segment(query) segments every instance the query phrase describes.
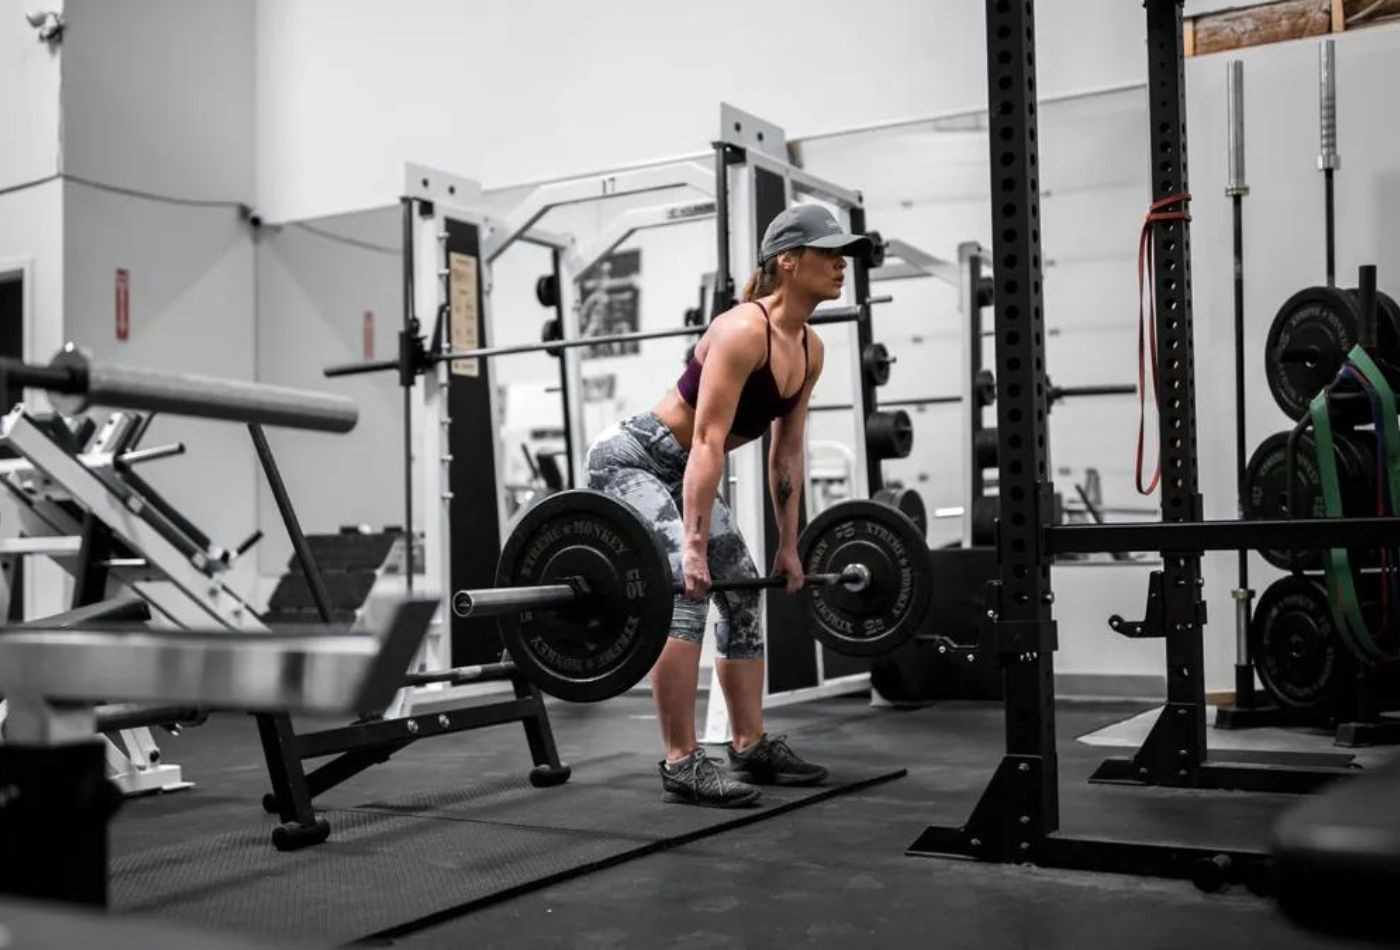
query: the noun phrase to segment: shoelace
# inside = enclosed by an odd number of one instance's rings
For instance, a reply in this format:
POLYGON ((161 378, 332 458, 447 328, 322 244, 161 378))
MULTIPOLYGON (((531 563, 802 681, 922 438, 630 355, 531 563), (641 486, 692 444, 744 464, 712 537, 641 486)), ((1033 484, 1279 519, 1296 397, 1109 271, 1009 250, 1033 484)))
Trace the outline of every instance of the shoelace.
POLYGON ((773 737, 769 739, 769 754, 774 758, 783 763, 788 762, 800 761, 797 756, 786 742, 786 734, 773 737))
POLYGON ((692 754, 692 759, 694 763, 692 769, 695 775, 697 783, 704 780, 708 776, 714 776, 716 772, 713 761, 701 751, 692 754))

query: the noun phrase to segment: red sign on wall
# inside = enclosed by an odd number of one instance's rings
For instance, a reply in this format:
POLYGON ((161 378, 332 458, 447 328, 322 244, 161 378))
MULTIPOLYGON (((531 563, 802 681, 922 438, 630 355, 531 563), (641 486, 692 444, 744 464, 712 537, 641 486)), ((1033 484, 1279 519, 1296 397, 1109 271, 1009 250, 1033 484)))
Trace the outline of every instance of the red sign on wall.
POLYGON ((372 310, 366 310, 363 315, 363 359, 368 360, 374 359, 374 345, 375 341, 374 324, 374 314, 372 310))
POLYGON ((116 272, 115 297, 115 320, 116 340, 125 341, 129 338, 130 320, 129 281, 129 272, 125 269, 118 268, 116 272))

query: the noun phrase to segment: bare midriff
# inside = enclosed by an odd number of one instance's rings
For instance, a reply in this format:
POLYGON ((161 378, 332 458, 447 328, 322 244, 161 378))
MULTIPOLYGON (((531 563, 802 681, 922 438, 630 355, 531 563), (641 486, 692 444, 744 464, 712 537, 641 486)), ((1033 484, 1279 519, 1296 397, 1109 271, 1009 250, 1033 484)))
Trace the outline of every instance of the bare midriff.
MULTIPOLYGON (((694 433, 696 410, 683 400, 675 388, 671 387, 652 410, 659 419, 666 424, 681 445, 688 451, 691 446, 694 433)), ((726 439, 725 448, 727 453, 751 440, 729 434, 726 439)))

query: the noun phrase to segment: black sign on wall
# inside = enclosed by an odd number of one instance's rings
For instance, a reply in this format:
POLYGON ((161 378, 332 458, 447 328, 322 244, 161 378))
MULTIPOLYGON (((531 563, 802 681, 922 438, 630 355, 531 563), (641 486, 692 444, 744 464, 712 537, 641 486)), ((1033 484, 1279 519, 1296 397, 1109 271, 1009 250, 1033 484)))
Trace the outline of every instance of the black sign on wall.
MULTIPOLYGON (((583 273, 579 280, 580 335, 585 337, 628 333, 639 331, 641 250, 635 249, 607 255, 583 273)), ((582 358, 637 354, 640 346, 638 340, 595 345, 583 349, 582 358)))
MULTIPOLYGON (((490 360, 455 361, 448 376, 447 412, 451 420, 448 430, 448 450, 454 459, 449 467, 450 576, 453 590, 494 586, 496 563, 500 549, 495 452, 496 427, 492 412, 490 360)), ((480 305, 483 293, 480 269, 480 232, 474 224, 445 218, 450 342, 452 350, 490 344, 480 305)), ((451 617, 452 664, 459 666, 495 661, 503 648, 491 618, 466 619, 451 617)), ((430 518, 435 499, 425 499, 430 518)))

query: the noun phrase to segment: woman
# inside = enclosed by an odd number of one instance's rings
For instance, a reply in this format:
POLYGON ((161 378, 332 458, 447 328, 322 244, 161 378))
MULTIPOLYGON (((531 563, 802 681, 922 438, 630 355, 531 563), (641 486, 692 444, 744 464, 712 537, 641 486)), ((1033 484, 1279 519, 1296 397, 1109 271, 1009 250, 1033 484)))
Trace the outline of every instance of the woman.
POLYGON ((809 397, 823 366, 824 346, 807 322, 818 302, 840 297, 848 255, 869 253, 870 239, 844 232, 829 211, 818 205, 803 205, 781 212, 768 227, 760 249, 760 266, 745 286, 742 303, 714 319, 698 343, 684 373, 653 410, 610 426, 588 451, 588 487, 626 500, 655 526, 671 554, 673 573, 683 579, 684 593, 676 599, 671 634, 650 676, 667 758, 659 764, 665 800, 719 807, 749 806, 760 797, 755 784, 817 784, 827 771, 798 757, 782 737, 768 737, 763 728, 764 658, 759 591, 717 592, 712 597, 721 614, 716 626, 717 672, 730 716, 729 775, 719 769, 697 745, 695 726, 697 681, 711 576, 727 580, 757 576, 757 570, 717 490, 727 452, 770 431, 769 480, 779 534, 772 572, 785 575, 788 594, 802 586, 803 574, 796 547, 803 472, 804 430, 809 397))

